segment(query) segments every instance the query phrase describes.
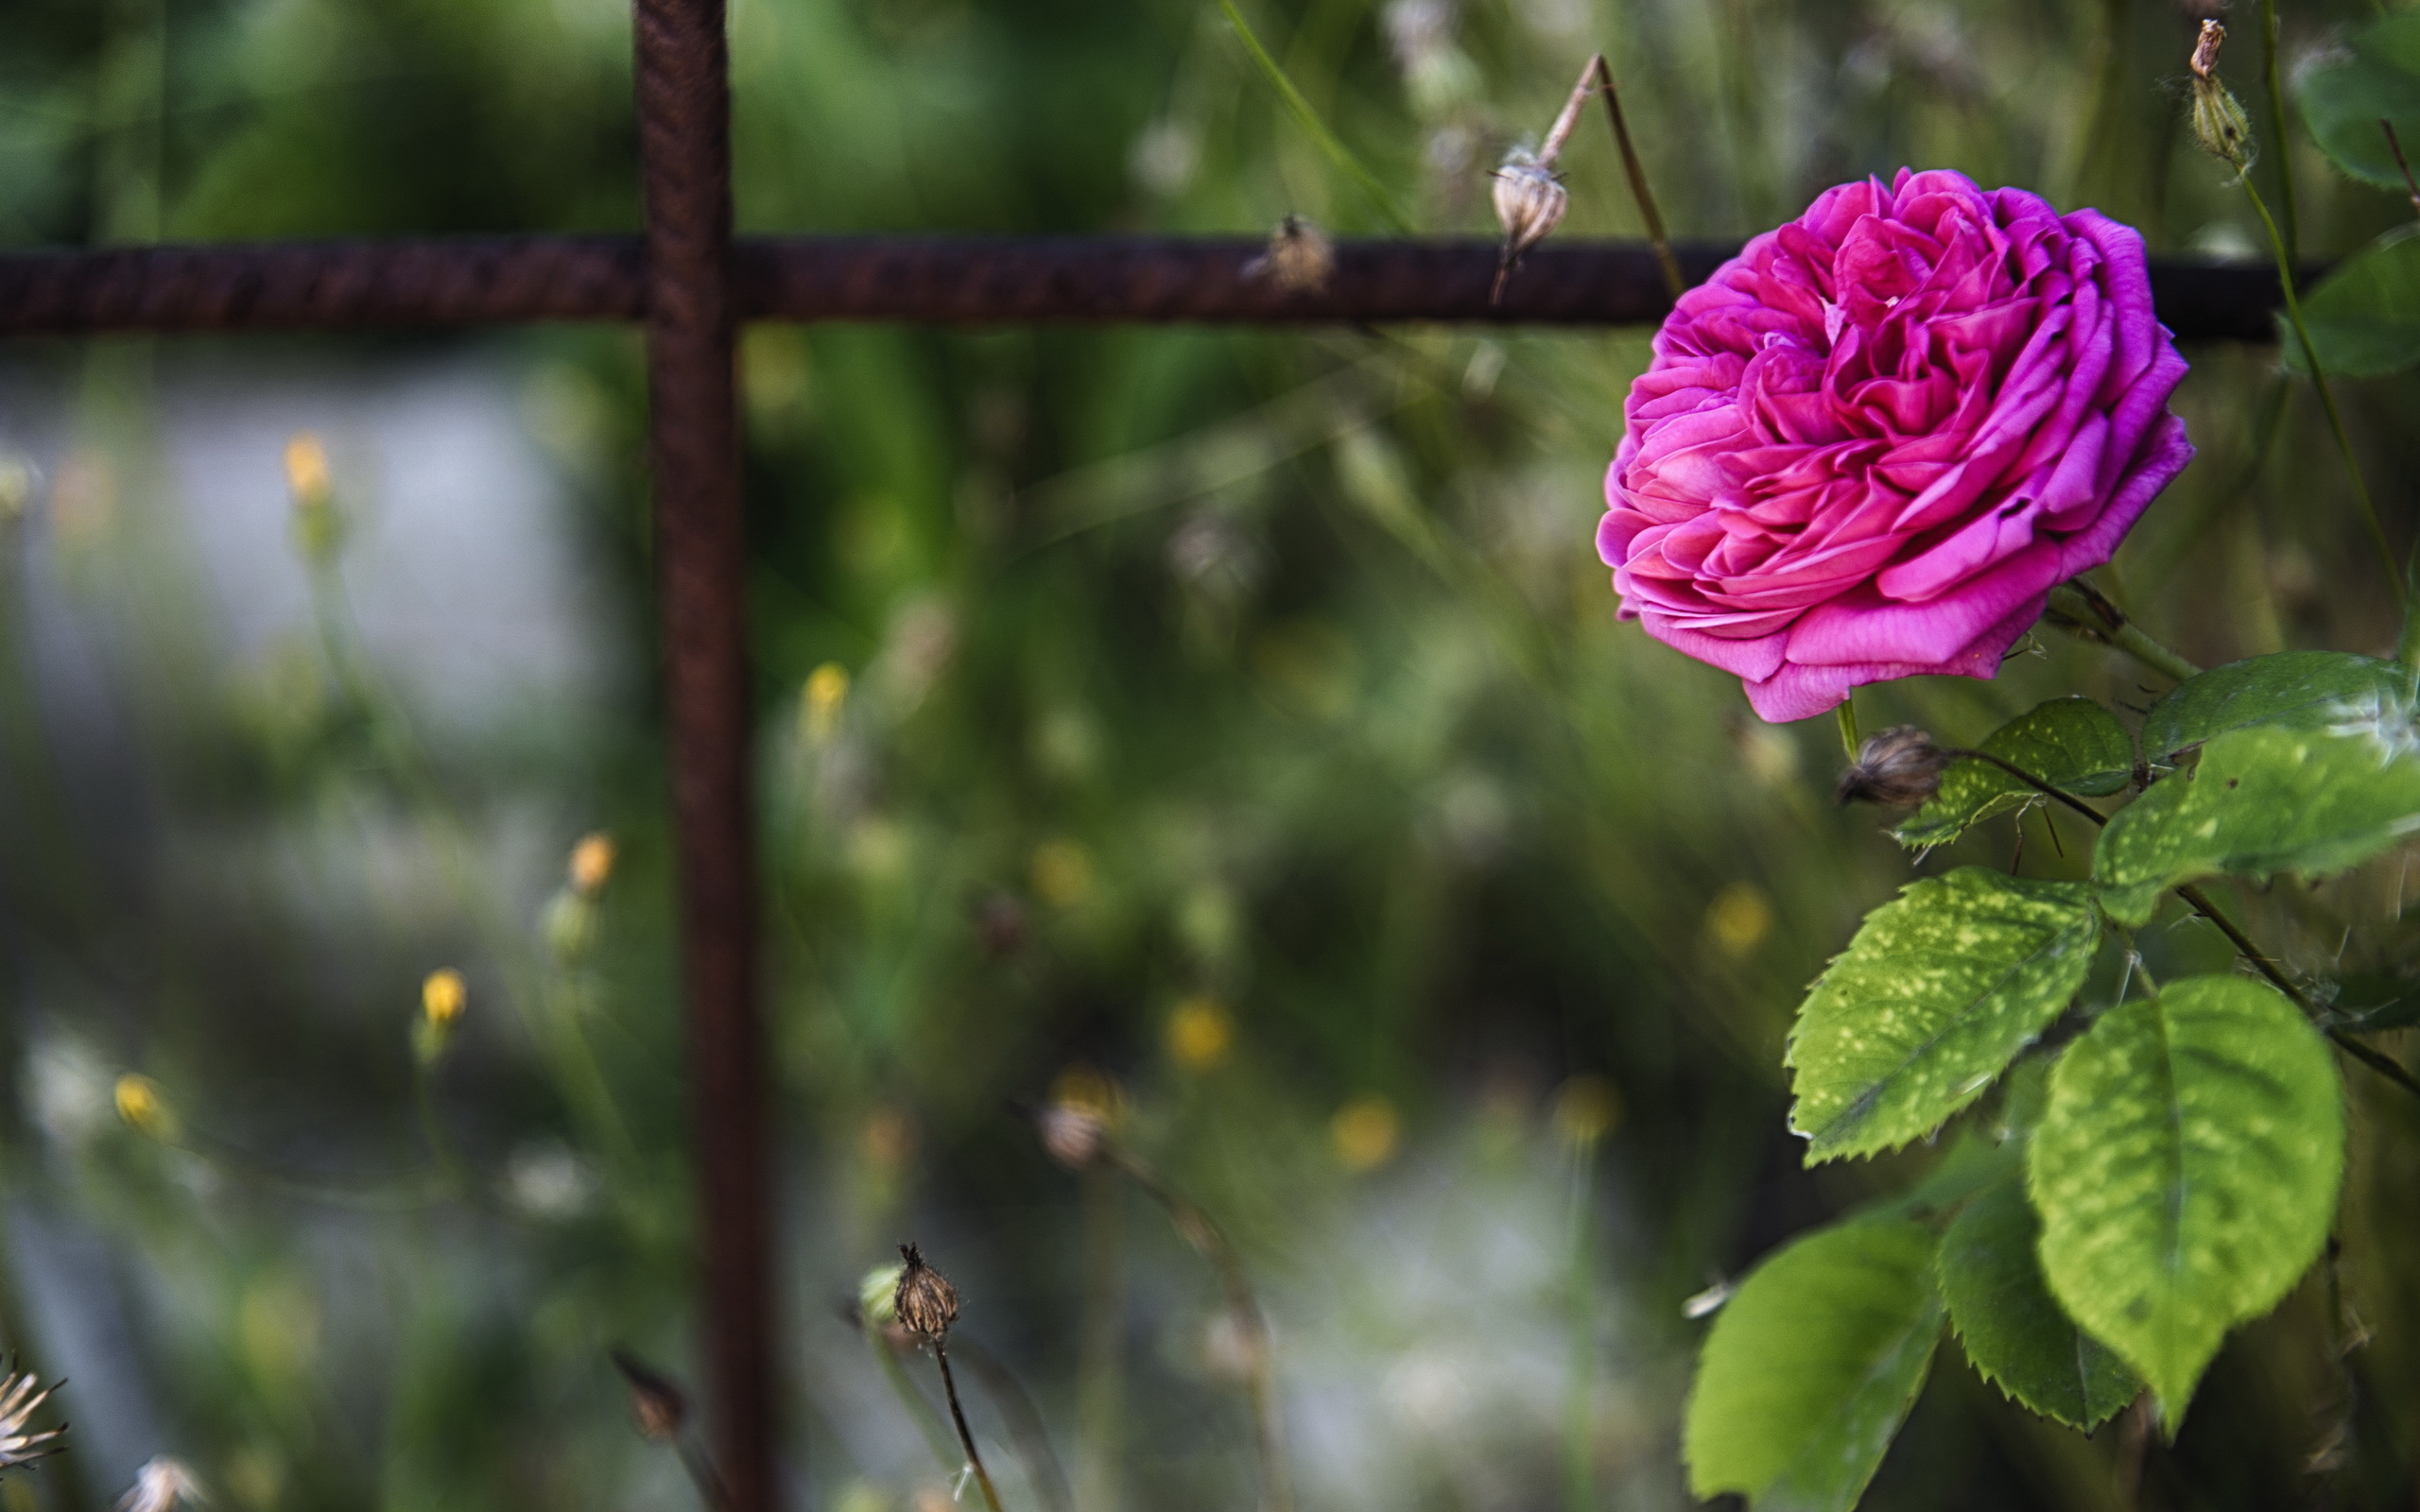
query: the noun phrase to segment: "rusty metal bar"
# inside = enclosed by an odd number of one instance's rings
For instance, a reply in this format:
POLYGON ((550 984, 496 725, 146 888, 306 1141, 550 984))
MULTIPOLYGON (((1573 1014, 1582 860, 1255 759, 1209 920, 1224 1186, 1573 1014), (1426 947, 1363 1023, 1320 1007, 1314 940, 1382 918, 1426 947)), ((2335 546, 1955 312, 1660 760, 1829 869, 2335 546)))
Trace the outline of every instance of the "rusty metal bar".
POLYGON ((643 262, 656 556, 667 704, 695 1167, 702 1244, 702 1305, 711 1439, 732 1512, 774 1512, 777 1489, 773 1209, 767 1134, 764 1031, 758 999, 756 874, 752 825, 752 716, 747 652, 745 524, 729 271, 732 215, 727 43, 723 0, 636 0, 635 75, 646 226, 643 262))
MULTIPOLYGON (((1530 253, 1498 306, 1486 301, 1497 256, 1495 243, 1457 239, 1340 242, 1332 284, 1322 295, 1288 294, 1243 271, 1262 245, 1247 238, 744 238, 732 247, 730 301, 738 319, 893 321, 967 324, 1102 322, 1305 324, 1373 321, 1592 326, 1652 324, 1669 308, 1651 252, 1641 244, 1554 243, 1530 253)), ((648 306, 640 239, 601 236, 229 246, 0 254, 0 335, 67 335, 132 330, 463 326, 521 320, 636 320, 648 306)), ((2184 340, 2271 341, 2280 296, 2272 268, 2161 259, 2152 266, 2160 318, 2184 340)), ((1680 252, 1688 278, 1701 281, 1732 248, 1685 244, 1680 252)))

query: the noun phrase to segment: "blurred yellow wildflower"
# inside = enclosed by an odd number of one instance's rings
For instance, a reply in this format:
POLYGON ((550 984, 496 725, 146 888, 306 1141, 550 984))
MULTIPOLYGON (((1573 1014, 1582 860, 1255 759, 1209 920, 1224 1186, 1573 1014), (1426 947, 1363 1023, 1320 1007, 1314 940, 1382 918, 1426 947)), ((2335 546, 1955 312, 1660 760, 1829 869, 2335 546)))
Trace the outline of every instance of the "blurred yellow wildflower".
POLYGON ((827 662, 816 667, 806 679, 802 695, 802 713, 803 731, 810 744, 821 745, 829 741, 837 731, 851 684, 850 673, 837 662, 827 662))
POLYGON ((1555 1094, 1551 1115, 1558 1135, 1576 1146, 1594 1146, 1619 1122, 1620 1102, 1617 1091, 1607 1078, 1592 1074, 1580 1074, 1567 1079, 1555 1094))
POLYGON ((598 831, 582 837, 575 846, 570 855, 568 868, 570 885, 576 893, 584 898, 595 898, 610 881, 616 857, 616 847, 610 835, 598 831))
POLYGON ((1348 1172, 1360 1173, 1374 1170, 1389 1161, 1397 1150, 1400 1135, 1399 1118, 1388 1099, 1370 1093, 1349 1101, 1333 1116, 1330 1125, 1331 1147, 1337 1160, 1348 1172))
POLYGON ((860 1149, 868 1163, 883 1173, 896 1172, 913 1157, 917 1143, 917 1129, 906 1113, 894 1107, 879 1107, 869 1114, 860 1131, 860 1149))
POLYGON ((1088 1116, 1112 1128, 1122 1121, 1130 1104, 1125 1091, 1113 1076, 1097 1067, 1081 1062, 1067 1065, 1053 1081, 1049 1096, 1051 1106, 1088 1116))
POLYGON ((430 972, 422 985, 422 1010, 428 1022, 449 1027, 460 1017, 466 1005, 467 996, 463 979, 458 971, 448 968, 430 972))
POLYGON ((1716 943, 1732 955, 1745 955, 1756 948, 1769 935, 1774 920, 1773 908, 1766 893, 1753 883, 1738 880, 1724 887, 1710 902, 1705 917, 1706 929, 1716 943))
POLYGON ((119 1116, 129 1126, 148 1137, 163 1141, 172 1140, 177 1130, 176 1121, 160 1084, 147 1076, 130 1073, 120 1076, 113 1087, 113 1101, 119 1116))
POLYGON ((1223 1063, 1232 1049, 1235 1032, 1234 1017, 1219 1001, 1205 995, 1197 995, 1181 1002, 1168 1018, 1165 1036, 1169 1055, 1183 1069, 1203 1073, 1223 1063))
POLYGON ((1038 845, 1030 862, 1030 875, 1033 888, 1046 903, 1057 908, 1070 908, 1081 902, 1090 895, 1095 882, 1092 859, 1084 847, 1071 840, 1056 839, 1038 845))
POLYGON ((333 491, 329 461, 323 443, 314 432, 296 432, 286 442, 284 453, 284 467, 288 487, 296 506, 308 508, 322 506, 330 501, 333 491))

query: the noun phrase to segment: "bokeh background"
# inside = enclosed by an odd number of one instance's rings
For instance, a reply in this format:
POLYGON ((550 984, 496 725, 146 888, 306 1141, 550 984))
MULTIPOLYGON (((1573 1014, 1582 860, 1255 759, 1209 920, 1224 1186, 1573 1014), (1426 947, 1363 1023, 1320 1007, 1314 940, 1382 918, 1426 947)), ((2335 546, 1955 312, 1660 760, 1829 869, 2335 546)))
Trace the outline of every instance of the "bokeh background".
MULTIPOLYGON (((1685 1506, 1675 1426, 1708 1294, 1781 1239, 1899 1180, 1929 1154, 1807 1174, 1786 1129, 1782 1042, 1802 986, 1914 866, 1865 813, 1830 807, 1834 728, 1759 725, 1732 681, 1619 626, 1591 534, 1642 332, 762 329, 744 341, 754 627, 785 1248, 787 1468, 797 1503, 864 1512, 949 1504, 925 1363, 895 1371, 841 1314, 863 1274, 913 1237, 965 1297, 959 1333, 1022 1380, 1081 1512, 1246 1505, 1252 1438, 1217 1276, 1137 1193, 1054 1166, 1005 1102, 1083 1099, 1226 1228, 1270 1311, 1293 1472, 1305 1508, 1685 1506)), ((467 335, 15 342, 0 355, 0 1334, 32 1367, 70 1377, 71 1453, 0 1483, 7 1512, 107 1506, 150 1454, 179 1455, 225 1508, 607 1508, 696 1504, 675 1456, 633 1433, 611 1348, 691 1373, 695 1298, 634 335, 556 328, 467 335), (443 1056, 415 1057, 424 978, 454 969, 468 993, 443 1056), (297 432, 323 449, 330 491, 297 503, 286 457, 297 432), (601 890, 571 888, 567 857, 593 832, 616 847, 601 890)), ((1945 165, 2128 219, 2163 253, 2253 257, 2257 225, 2182 129, 2180 77, 2200 9, 2146 0, 1254 0, 1244 10, 1307 97, 1426 232, 1489 232, 1485 171, 1548 123, 1590 51, 1606 50, 1676 234, 1741 237, 1848 176, 1945 165)), ((15 0, 0 11, 0 245, 635 227, 629 16, 617 0, 15 0)), ((733 0, 742 231, 1261 232, 1290 212, 1341 235, 1386 226, 1282 110, 1211 0, 733 0)), ((2410 1116, 2356 1087, 2364 1120, 2340 1277, 2366 1327, 2350 1452, 2323 1453, 2345 1413, 2320 1280, 2230 1346, 2174 1447, 2114 1427, 2090 1442, 2026 1418, 1947 1351, 1869 1503, 1876 1507, 2410 1506, 2420 1447, 2410 1116)), ((2294 645, 2384 650, 2394 622, 2313 404, 2263 349, 2203 349, 2178 401, 2202 453, 2101 582, 2203 663, 2294 645)), ((1963 742, 2055 692, 2145 700, 2138 673, 2045 628, 1992 684, 1925 679, 1862 696, 1866 725, 1913 719, 1963 742)), ((2308 255, 2341 255, 2412 212, 2269 135, 2257 26, 2240 16, 2226 65, 2263 134, 2262 185, 2291 163, 2308 255)), ((2420 464, 2408 380, 2348 386, 2352 423, 2398 534, 2420 464)), ((1569 150, 1571 237, 1639 231, 1596 116, 1569 150)), ((1046 1504, 1034 1437, 983 1390, 970 1406, 1011 1503, 1046 1504)), ((2373 6, 2283 5, 2290 78, 2373 6)), ((2001 818, 1948 856, 2008 865, 2017 830, 2001 818)), ((2032 816, 2026 866, 2073 866, 2032 816)))

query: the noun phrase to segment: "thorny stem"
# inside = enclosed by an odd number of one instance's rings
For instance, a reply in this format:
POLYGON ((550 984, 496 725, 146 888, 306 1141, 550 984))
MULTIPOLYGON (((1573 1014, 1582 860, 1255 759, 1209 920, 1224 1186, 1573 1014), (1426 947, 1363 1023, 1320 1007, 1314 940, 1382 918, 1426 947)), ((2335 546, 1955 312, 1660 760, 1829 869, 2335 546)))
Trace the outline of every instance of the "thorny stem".
POLYGON ((2052 589, 2048 606, 2049 616, 2077 632, 2126 652, 2150 668, 2179 682, 2200 674, 2202 667, 2143 632, 2118 607, 2081 576, 2052 589))
POLYGON ((2281 277, 2290 290, 2299 260, 2298 215, 2279 66, 2279 27, 2276 0, 2262 0, 2261 8, 2265 43, 2265 85, 2271 134, 2275 144, 2274 156, 2279 183, 2287 264, 2281 266, 2281 277))
MULTIPOLYGON (((2312 1021, 2320 1020, 2323 1011, 2247 936, 2221 913, 2198 885, 2186 884, 2173 888, 2177 896, 2221 931, 2239 954, 2312 1021)), ((2398 1061, 2359 1040, 2340 1026, 2325 1026, 2323 1033, 2346 1054, 2416 1096, 2420 1096, 2420 1081, 2398 1061)), ((1994 754, 1973 749, 1959 748, 1945 751, 1945 756, 1983 760, 2091 819, 2098 826, 2106 826, 2108 818, 2075 797, 1994 754)))
POLYGON ((990 1512, 1005 1512, 994 1486, 981 1459, 973 1435, 964 1415, 946 1351, 945 1340, 936 1337, 932 1346, 953 1422, 969 1465, 973 1471, 990 1512))
POLYGON ((2350 476, 2364 523, 2378 550, 2398 608, 2407 602, 2407 588, 2361 471, 2339 408, 2302 315, 2290 253, 2273 218, 2247 175, 2246 166, 2239 154, 2233 162, 2240 185, 2263 225, 2279 269, 2281 288, 2289 319, 2308 367, 2314 387, 2350 476))
POLYGON ((1593 56, 1590 66, 1596 87, 1602 94, 1623 161, 1624 170, 1670 296, 1677 302, 1685 289, 1685 279, 1670 244, 1667 231, 1626 122, 1616 83, 1602 53, 1593 56))
POLYGON ((1285 1470, 1282 1438, 1275 1406, 1269 1329, 1242 1264, 1227 1239, 1209 1217, 1168 1185, 1150 1166, 1115 1145, 1104 1145, 1101 1158, 1131 1179, 1167 1211, 1180 1234, 1209 1259, 1226 1294, 1230 1314, 1246 1336, 1247 1389, 1250 1396, 1264 1512, 1292 1512, 1291 1492, 1285 1470))
POLYGON ((2416 213, 2420 213, 2420 180, 2416 180, 2391 119, 2381 116, 2379 123, 2392 153, 2404 179, 2408 194, 2416 213))

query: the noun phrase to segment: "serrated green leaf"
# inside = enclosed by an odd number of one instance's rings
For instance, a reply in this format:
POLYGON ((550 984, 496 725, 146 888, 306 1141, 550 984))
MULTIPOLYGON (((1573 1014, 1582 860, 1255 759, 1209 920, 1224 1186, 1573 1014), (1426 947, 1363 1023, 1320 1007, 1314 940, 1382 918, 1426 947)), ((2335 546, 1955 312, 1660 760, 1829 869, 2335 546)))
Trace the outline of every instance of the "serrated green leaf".
MULTIPOLYGON (((2121 791, 2131 780, 2135 762, 2134 745, 2125 729, 2107 709, 2086 697, 2061 697, 2043 704, 1998 728, 1978 748, 2002 758, 2050 785, 2080 796, 2101 796, 2121 791)), ((1984 818, 2041 797, 2040 793, 2000 768, 1970 758, 1957 761, 1944 772, 1938 794, 1895 832, 1897 839, 1912 848, 1945 844, 1984 818)))
POLYGON ((2332 162, 2349 175, 2383 188, 2401 190, 2404 180, 2378 121, 2391 119, 2407 149, 2420 141, 2420 16, 2402 12, 2354 33, 2346 56, 2308 71, 2295 90, 2313 137, 2332 162))
POLYGON ((2013 878, 1979 867, 1910 885, 1898 899, 1875 910, 1812 988, 1792 1032, 1787 1059, 1793 1071, 1792 1127, 1809 1139, 1808 1162, 1889 1149, 1928 1133, 1974 1099, 2060 1012, 2085 978, 2097 938, 2098 919, 2085 885, 2013 878))
POLYGON ((1717 1317, 1703 1348, 1686 1408, 1684 1451, 1696 1496, 1739 1491, 1768 1512, 1847 1512, 1862 1493, 1921 1387, 1942 1328, 1944 1309, 1930 1273, 1939 1241, 1927 1226, 1902 1219, 1864 1219, 1803 1236, 1753 1269, 1717 1317))
POLYGON ((2319 1253, 2334 1212, 2342 1172, 2345 1126, 2341 1087, 2325 1041, 2280 993, 2243 976, 2190 977, 2109 1011, 2062 1057, 2052 1073, 2050 1104, 2029 1146, 2027 1188, 2044 1225, 2039 1256, 2051 1292, 2071 1317, 2115 1350, 2153 1388, 2171 1435, 2181 1422, 2196 1383, 2228 1330, 2273 1308, 2319 1253))
POLYGON ((2343 732, 2262 728, 2238 730, 2209 741, 2194 772, 2169 777, 2116 816, 2098 837, 2093 869, 2104 909, 2123 923, 2147 923, 2166 888, 2209 875, 2231 873, 2260 879, 2284 871, 2313 873, 2341 869, 2379 852, 2420 828, 2420 761, 2405 748, 2403 730, 2348 729, 2343 732))
MULTIPOLYGON (((2339 264, 2302 298, 2302 314, 2324 371, 2332 376, 2366 377, 2391 374, 2420 364, 2420 226, 2408 224, 2393 229, 2339 264)), ((2278 317, 2280 347, 2290 369, 2308 375, 2310 363, 2289 320, 2278 317)))
POLYGON ((2043 1280, 2036 1252, 2041 1226, 2018 1180, 1995 1185, 1970 1201, 1944 1235, 1937 1266, 1952 1328, 1977 1369, 2013 1400, 2044 1417, 2087 1432, 2127 1406, 2142 1386, 2113 1351, 2079 1329, 2050 1295, 2043 1280))
POLYGON ((2179 684, 2152 707, 2142 726, 2142 749, 2148 760, 2164 763, 2231 730, 2260 726, 2320 730, 2341 723, 2348 712, 2363 713, 2401 701, 2411 686, 2412 671, 2397 662, 2346 653, 2304 650, 2256 657, 2217 667, 2179 684))

